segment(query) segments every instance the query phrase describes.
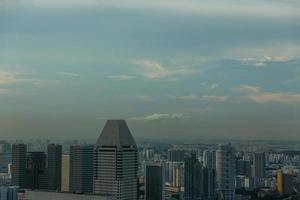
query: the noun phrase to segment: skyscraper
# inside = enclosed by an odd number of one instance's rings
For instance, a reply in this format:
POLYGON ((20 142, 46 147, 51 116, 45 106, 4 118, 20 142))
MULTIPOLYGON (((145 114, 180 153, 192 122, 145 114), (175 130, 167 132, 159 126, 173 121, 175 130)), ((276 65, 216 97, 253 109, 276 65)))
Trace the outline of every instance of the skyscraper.
POLYGON ((64 192, 69 192, 70 175, 70 155, 62 155, 62 174, 61 187, 61 191, 64 192))
POLYGON ((164 168, 162 163, 160 163, 148 162, 146 165, 146 171, 145 169, 146 174, 145 179, 145 200, 164 200, 164 168))
POLYGON ((69 175, 70 192, 77 193, 92 193, 93 191, 93 168, 94 150, 94 146, 92 145, 77 145, 75 146, 71 146, 70 149, 70 177, 69 175))
POLYGON ((199 181, 198 181, 196 176, 197 170, 201 167, 199 162, 196 157, 196 154, 194 153, 190 154, 192 155, 187 156, 186 155, 184 167, 185 165, 184 172, 184 200, 194 200, 200 198, 199 193, 200 193, 199 189, 200 191, 199 181))
POLYGON ((94 194, 109 195, 115 200, 137 200, 138 192, 137 190, 138 186, 138 180, 137 176, 138 170, 138 162, 137 147, 135 142, 125 121, 123 120, 108 120, 105 125, 99 138, 95 146, 95 159, 94 182, 94 194))
POLYGON ((254 153, 253 156, 253 161, 252 172, 252 176, 256 178, 264 178, 265 176, 265 170, 266 162, 265 153, 254 153))
POLYGON ((61 145, 49 144, 47 150, 47 166, 48 186, 47 188, 48 190, 59 191, 61 190, 61 179, 62 159, 62 147, 61 145))
POLYGON ((20 186, 20 188, 31 189, 41 189, 48 190, 59 191, 61 186, 61 158, 62 148, 60 145, 56 145, 52 144, 48 146, 47 155, 43 152, 31 152, 27 153, 27 146, 24 144, 15 144, 12 148, 12 184, 15 185, 20 186))
POLYGON ((203 166, 206 167, 214 169, 216 168, 216 152, 214 151, 205 150, 204 152, 203 150, 203 166))
POLYGON ((25 188, 34 190, 39 189, 47 189, 47 184, 48 182, 46 174, 46 154, 43 152, 29 152, 27 156, 27 159, 25 188))
POLYGON ((184 200, 214 200, 215 198, 215 185, 216 180, 215 169, 206 167, 203 167, 201 163, 197 160, 196 155, 195 153, 190 154, 192 155, 186 157, 185 160, 184 186, 184 200))
POLYGON ((236 168, 235 151, 233 147, 229 144, 227 145, 218 145, 218 147, 216 153, 216 169, 217 181, 218 193, 219 199, 224 200, 234 200, 235 180, 236 168))
POLYGON ((26 160, 27 146, 24 144, 14 144, 12 148, 12 184, 15 185, 19 186, 22 188, 26 187, 25 186, 26 176, 26 160))
POLYGON ((215 200, 217 195, 216 194, 216 169, 214 168, 203 167, 202 170, 203 182, 202 180, 203 186, 203 193, 202 198, 204 200, 215 200))

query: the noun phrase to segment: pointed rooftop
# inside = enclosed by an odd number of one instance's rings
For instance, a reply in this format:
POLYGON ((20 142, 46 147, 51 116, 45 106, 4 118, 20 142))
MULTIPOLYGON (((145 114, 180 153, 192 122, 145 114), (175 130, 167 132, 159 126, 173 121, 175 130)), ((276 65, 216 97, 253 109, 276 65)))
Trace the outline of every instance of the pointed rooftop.
POLYGON ((132 135, 125 121, 126 120, 108 120, 105 125, 97 141, 96 146, 117 146, 117 148, 122 148, 122 146, 135 146, 136 148, 136 144, 132 135))

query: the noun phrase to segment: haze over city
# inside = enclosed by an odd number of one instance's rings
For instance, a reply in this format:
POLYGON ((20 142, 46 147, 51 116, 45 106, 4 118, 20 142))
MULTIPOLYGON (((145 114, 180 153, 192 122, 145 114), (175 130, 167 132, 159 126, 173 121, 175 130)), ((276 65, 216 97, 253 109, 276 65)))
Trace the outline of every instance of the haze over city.
POLYGON ((65 139, 96 139, 106 119, 126 119, 135 138, 158 139, 172 138, 181 139, 245 139, 298 140, 300 131, 300 2, 295 0, 254 0, 250 2, 226 0, 220 2, 216 1, 173 0, 131 1, 62 0, 58 1, 42 0, 13 1, 1 0, 0 7, 0 139, 56 138, 65 139))

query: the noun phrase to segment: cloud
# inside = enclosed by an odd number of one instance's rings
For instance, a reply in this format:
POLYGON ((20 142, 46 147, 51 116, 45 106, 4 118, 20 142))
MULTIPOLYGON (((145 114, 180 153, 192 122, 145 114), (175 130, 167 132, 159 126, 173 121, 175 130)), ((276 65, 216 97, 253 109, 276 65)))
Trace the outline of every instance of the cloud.
POLYGON ((225 16, 267 18, 299 17, 299 2, 295 1, 263 1, 259 0, 245 1, 235 1, 229 0, 219 1, 205 0, 201 1, 187 0, 184 1, 180 0, 154 0, 150 1, 146 0, 116 0, 112 1, 108 0, 36 0, 28 0, 25 2, 29 5, 33 5, 39 7, 44 6, 48 8, 51 6, 59 7, 86 8, 100 9, 104 7, 113 8, 133 10, 152 10, 166 12, 182 13, 191 15, 212 16, 225 16))
POLYGON ((138 96, 137 97, 137 98, 145 102, 150 102, 154 100, 149 96, 144 95, 140 95, 138 96))
POLYGON ((248 65, 256 67, 262 67, 271 62, 275 62, 280 63, 288 62, 296 60, 300 58, 299 54, 300 50, 300 43, 296 41, 292 43, 290 42, 271 42, 262 44, 240 45, 235 46, 223 50, 222 55, 225 59, 230 58, 244 65, 248 65))
POLYGON ((289 84, 290 83, 294 83, 292 84, 300 82, 300 75, 296 76, 298 75, 295 76, 292 78, 284 82, 289 84))
POLYGON ((287 62, 293 59, 287 56, 265 56, 263 57, 251 57, 238 59, 239 62, 244 65, 249 65, 257 67, 262 67, 266 65, 267 63, 274 62, 287 62))
POLYGON ((177 98, 184 100, 197 101, 208 101, 223 102, 227 100, 229 98, 226 96, 218 96, 208 95, 204 95, 190 94, 192 95, 182 96, 177 98))
POLYGON ((67 76, 74 77, 78 77, 81 76, 77 73, 69 72, 57 72, 57 74, 67 76))
POLYGON ((4 71, 0 71, 0 84, 8 84, 18 82, 18 80, 16 76, 17 76, 17 73, 16 72, 4 71))
MULTIPOLYGON (((56 84, 58 81, 59 80, 42 79, 33 77, 29 77, 34 75, 30 73, 25 73, 21 71, 18 71, 0 70, 0 86, 5 85, 9 85, 16 84, 20 85, 21 84, 29 84, 37 86, 48 85, 52 84, 56 84)), ((6 89, 0 88, 1 90, 1 94, 24 94, 24 92, 22 91, 14 91, 6 89)))
POLYGON ((277 102, 286 103, 300 103, 300 94, 296 94, 275 92, 265 92, 263 93, 256 94, 250 95, 248 97, 249 99, 254 101, 257 103, 277 102))
POLYGON ((247 85, 241 85, 235 88, 233 88, 234 91, 246 93, 259 93, 260 91, 260 87, 247 85))
POLYGON ((218 85, 220 84, 214 83, 209 86, 210 89, 214 89, 220 86, 218 85))
POLYGON ((107 78, 108 78, 120 81, 126 81, 131 80, 137 78, 135 76, 125 75, 110 75, 112 76, 107 76, 107 78))
POLYGON ((162 64, 161 63, 156 61, 147 59, 142 59, 144 60, 138 60, 134 62, 134 64, 142 68, 142 75, 147 78, 150 79, 159 79, 171 77, 171 81, 174 77, 179 76, 191 75, 199 71, 185 67, 178 67, 180 68, 168 67, 169 68, 162 66, 162 64))
POLYGON ((175 119, 184 119, 189 117, 184 115, 185 114, 179 113, 170 114, 160 113, 155 113, 150 115, 144 116, 134 117, 130 118, 130 120, 135 121, 156 121, 160 120, 175 119))
POLYGON ((260 87, 255 86, 243 85, 238 86, 240 87, 234 88, 234 91, 243 92, 245 93, 245 97, 252 101, 256 102, 257 103, 266 103, 270 102, 287 103, 300 103, 300 94, 295 94, 287 92, 268 92, 262 91, 260 87))
POLYGON ((0 95, 9 94, 13 93, 13 91, 8 89, 0 88, 0 95))

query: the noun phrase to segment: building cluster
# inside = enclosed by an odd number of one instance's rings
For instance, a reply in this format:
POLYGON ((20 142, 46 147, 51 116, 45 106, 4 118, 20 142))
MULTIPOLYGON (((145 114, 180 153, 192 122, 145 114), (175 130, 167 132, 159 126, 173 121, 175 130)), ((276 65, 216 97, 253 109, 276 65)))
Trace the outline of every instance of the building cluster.
POLYGON ((12 144, 0 140, 0 200, 39 200, 42 195, 44 200, 51 199, 92 199, 115 200, 217 200, 276 199, 294 197, 299 197, 300 187, 299 167, 300 163, 299 154, 292 152, 285 153, 272 151, 264 152, 260 150, 250 151, 242 150, 231 144, 190 145, 192 144, 178 145, 144 144, 137 146, 131 133, 124 120, 108 120, 95 144, 73 144, 69 146, 47 143, 46 147, 39 141, 37 146, 25 144, 19 142, 12 144))
POLYGON ((103 199, 118 200, 131 200, 138 199, 138 155, 137 146, 124 120, 108 120, 100 136, 95 145, 74 145, 70 146, 69 154, 63 154, 61 145, 49 144, 45 152, 33 151, 35 152, 27 151, 27 145, 23 144, 13 144, 11 154, 11 185, 17 186, 21 189, 30 190, 29 195, 33 195, 32 191, 57 192, 66 192, 76 194, 96 195, 103 199))
MULTIPOLYGON (((146 192, 145 199, 152 199, 147 197, 147 188, 149 185, 147 181, 148 172, 142 170, 150 164, 147 163, 159 163, 164 170, 163 177, 155 180, 163 180, 164 186, 154 193, 163 195, 159 198, 154 198, 156 199, 203 200, 222 200, 267 199, 300 198, 300 183, 299 172, 300 164, 298 155, 290 154, 283 154, 279 152, 246 151, 242 151, 229 144, 213 145, 208 146, 194 145, 173 145, 173 147, 167 149, 157 145, 140 147, 139 155, 141 165, 139 174, 146 177, 140 180, 146 180, 142 187, 146 192), (289 161, 290 165, 286 165, 282 160, 289 161)), ((151 173, 157 177, 161 173, 151 173)), ((157 183, 155 185, 163 185, 157 183)))
POLYGON ((14 144, 12 147, 12 161, 11 170, 12 184, 24 188, 34 190, 44 190, 59 191, 61 187, 61 162, 62 148, 60 145, 56 145, 52 144, 48 145, 47 153, 43 152, 27 152, 27 146, 24 144, 14 144))

